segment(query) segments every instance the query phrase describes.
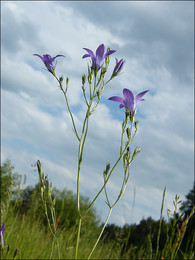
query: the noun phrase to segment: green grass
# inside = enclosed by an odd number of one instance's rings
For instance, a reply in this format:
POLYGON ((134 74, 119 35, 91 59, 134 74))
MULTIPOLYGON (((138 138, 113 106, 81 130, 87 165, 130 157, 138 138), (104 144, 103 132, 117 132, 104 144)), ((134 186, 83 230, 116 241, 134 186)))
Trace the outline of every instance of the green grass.
MULTIPOLYGON (((165 195, 164 189, 159 221, 153 221, 151 217, 145 220, 140 221, 138 225, 126 225, 121 228, 114 225, 107 225, 101 238, 95 250, 92 255, 91 259, 163 259, 194 259, 195 243, 195 232, 193 225, 195 207, 193 207, 193 200, 189 199, 192 203, 184 217, 179 213, 178 208, 181 202, 177 194, 173 203, 176 209, 171 213, 169 210, 169 220, 167 223, 162 217, 165 195), (187 239, 183 245, 182 242, 187 239), (187 230, 188 225, 191 227, 187 230), (188 231, 185 237, 186 230, 188 231)), ((21 179, 9 173, 10 169, 9 164, 1 168, 1 225, 5 222, 5 231, 3 235, 4 247, 0 246, 1 259, 59 259, 58 247, 56 241, 52 235, 46 221, 43 204, 40 198, 41 194, 39 184, 32 188, 28 187, 21 192, 20 187, 21 179)), ((56 236, 59 245, 60 259, 74 259, 77 233, 77 213, 75 209, 75 196, 72 192, 64 190, 60 191, 53 189, 51 198, 56 197, 56 202, 55 206, 57 231, 56 236)), ((101 230, 101 226, 94 208, 87 217, 83 219, 79 244, 78 259, 87 259, 96 241, 101 230)), ((88 199, 83 197, 81 201, 82 208, 86 208, 89 203, 88 199)))
MULTIPOLYGON (((13 259, 16 248, 19 250, 15 258, 16 259, 58 259, 58 255, 56 243, 53 244, 53 240, 50 231, 42 224, 40 219, 32 221, 32 217, 23 215, 24 216, 15 215, 15 214, 11 206, 4 219, 6 231, 4 233, 4 244, 3 255, 1 255, 2 259, 13 259), (8 253, 7 251, 9 244, 11 247, 8 253)), ((105 241, 101 240, 93 254, 91 259, 168 259, 161 256, 162 257, 155 258, 155 252, 152 251, 152 244, 149 234, 146 238, 144 243, 139 248, 133 245, 132 244, 124 254, 121 254, 121 250, 124 243, 118 243, 118 241, 105 241)), ((76 225, 70 228, 59 228, 58 233, 58 237, 60 248, 60 259, 73 259, 75 251, 76 231, 76 225)), ((89 229, 87 223, 82 227, 81 239, 80 240, 78 258, 81 259, 86 259, 90 252, 97 238, 97 233, 94 233, 93 230, 89 229)), ((179 253, 179 257, 175 257, 172 259, 193 259, 193 247, 191 250, 185 253, 179 253)), ((169 253, 171 253, 170 248, 176 244, 172 243, 168 249, 169 253)), ((167 254, 170 260, 171 254, 167 254)))
MULTIPOLYGON (((58 259, 57 247, 54 243, 53 252, 51 256, 51 252, 53 241, 50 231, 45 229, 45 226, 42 225, 40 221, 36 221, 32 222, 32 220, 28 215, 20 217, 14 215, 11 209, 5 220, 6 230, 4 233, 4 242, 5 246, 3 251, 4 255, 2 258, 7 259, 13 259, 14 253, 17 247, 19 250, 16 259, 50 259, 50 257, 53 259, 58 259), (8 245, 12 245, 8 253, 7 252, 8 245)), ((60 248, 60 255, 61 259, 70 259, 74 258, 75 243, 76 233, 76 225, 71 228, 64 228, 58 231, 58 236, 60 248)), ((85 259, 90 252, 95 242, 96 237, 92 230, 88 230, 87 226, 85 226, 82 233, 80 243, 78 259, 79 258, 85 259)), ((101 242, 94 253, 93 258, 102 259, 118 259, 119 257, 118 251, 120 251, 113 243, 103 245, 102 247, 101 242)))

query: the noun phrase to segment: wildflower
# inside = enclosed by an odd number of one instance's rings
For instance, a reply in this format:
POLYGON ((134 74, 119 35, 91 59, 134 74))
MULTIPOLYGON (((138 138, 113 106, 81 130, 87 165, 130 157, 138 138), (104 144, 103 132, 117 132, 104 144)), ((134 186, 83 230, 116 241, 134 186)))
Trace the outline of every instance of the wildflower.
POLYGON ((66 57, 63 55, 57 55, 54 57, 53 58, 48 54, 43 55, 43 57, 38 54, 32 54, 39 57, 44 63, 47 69, 52 73, 53 73, 55 68, 54 67, 54 60, 58 57, 66 57))
POLYGON ((0 234, 1 244, 3 247, 3 234, 5 230, 5 227, 4 222, 0 230, 0 234))
POLYGON ((150 90, 148 90, 144 91, 136 95, 136 97, 134 97, 133 93, 128 89, 123 89, 123 91, 124 99, 118 96, 114 96, 109 98, 109 100, 115 101, 121 103, 119 107, 121 107, 119 108, 125 107, 126 111, 130 113, 130 115, 133 115, 138 103, 145 100, 141 98, 150 90))
POLYGON ((112 78, 118 75, 119 75, 119 74, 122 70, 124 66, 125 62, 125 60, 121 59, 119 62, 117 58, 116 59, 116 63, 113 73, 111 77, 112 78))
POLYGON ((96 55, 94 55, 93 51, 89 50, 91 49, 84 48, 82 48, 88 52, 88 54, 86 54, 82 57, 83 59, 89 57, 91 57, 92 61, 92 69, 96 70, 100 70, 99 69, 101 66, 105 58, 114 53, 116 51, 114 50, 110 50, 105 53, 105 48, 104 44, 101 44, 96 50, 96 55))

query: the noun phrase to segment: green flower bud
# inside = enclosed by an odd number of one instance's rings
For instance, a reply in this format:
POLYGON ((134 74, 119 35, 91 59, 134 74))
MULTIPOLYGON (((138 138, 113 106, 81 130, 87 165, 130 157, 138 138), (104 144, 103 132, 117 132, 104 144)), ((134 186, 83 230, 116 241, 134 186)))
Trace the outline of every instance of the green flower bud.
POLYGON ((102 68, 101 71, 100 78, 104 77, 105 74, 107 70, 106 68, 102 68))
POLYGON ((98 90, 97 93, 96 93, 99 100, 100 100, 100 92, 98 90))
POLYGON ((135 128, 137 131, 138 127, 138 121, 135 121, 135 128))
POLYGON ((106 173, 107 171, 107 174, 110 169, 110 164, 109 162, 106 166, 106 173))
POLYGON ((86 79, 86 75, 84 73, 82 76, 82 84, 84 87, 86 79))
POLYGON ((61 75, 59 79, 60 83, 61 84, 62 84, 64 77, 63 79, 63 74, 62 77, 61 75))
POLYGON ((132 154, 132 159, 130 160, 132 160, 140 153, 142 149, 139 147, 137 147, 134 151, 133 156, 132 154))
POLYGON ((37 163, 37 167, 39 172, 41 172, 41 163, 38 159, 37 163))
POLYGON ((133 125, 134 121, 134 114, 132 115, 130 115, 130 120, 133 125))
POLYGON ((88 76, 88 81, 91 86, 93 79, 93 73, 90 73, 88 76))
POLYGON ((69 78, 67 76, 66 81, 66 87, 68 87, 69 82, 69 78))
POLYGON ((105 180, 106 178, 106 177, 108 173, 108 172, 110 169, 110 164, 109 162, 106 166, 106 171, 105 169, 103 173, 105 180))
MULTIPOLYGON (((110 55, 108 55, 105 60, 106 61, 106 65, 108 65, 110 61, 110 55)), ((107 48, 107 52, 110 51, 110 48, 107 48)))
POLYGON ((126 167, 127 163, 127 154, 124 154, 123 159, 123 166, 126 167))
POLYGON ((134 118, 136 110, 136 108, 133 112, 133 115, 130 111, 130 120, 133 125, 134 122, 134 118))
POLYGON ((127 137, 129 140, 131 137, 131 132, 129 128, 126 129, 127 137))
POLYGON ((129 111, 127 109, 125 113, 126 117, 126 124, 128 122, 130 115, 129 111))

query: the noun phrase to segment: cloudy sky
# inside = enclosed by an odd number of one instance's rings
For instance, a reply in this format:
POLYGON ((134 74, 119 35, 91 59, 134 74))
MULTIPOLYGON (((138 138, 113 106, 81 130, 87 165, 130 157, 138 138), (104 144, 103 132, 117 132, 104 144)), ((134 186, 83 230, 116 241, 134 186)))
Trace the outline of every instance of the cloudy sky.
MULTIPOLYGON (((165 202, 165 216, 167 207, 172 209, 172 201, 177 193, 183 199, 193 185, 194 177, 194 32, 194 1, 82 1, 3 1, 1 5, 1 158, 2 164, 8 157, 15 166, 15 171, 27 175, 27 184, 32 185, 38 182, 38 175, 32 165, 39 159, 42 163, 43 169, 55 187, 61 189, 65 188, 76 191, 77 154, 78 144, 72 130, 71 120, 66 108, 64 97, 51 74, 46 71, 41 61, 34 53, 55 55, 62 54, 67 57, 58 59, 56 73, 71 77, 67 96, 79 131, 86 108, 82 99, 81 82, 82 73, 87 73, 88 59, 81 59, 85 52, 84 47, 94 50, 102 43, 117 51, 111 57, 111 71, 115 62, 115 58, 125 59, 126 63, 122 74, 110 82, 105 89, 99 107, 90 119, 89 132, 81 170, 81 194, 86 195, 92 200, 100 188, 103 182, 102 174, 107 162, 114 164, 119 154, 121 124, 124 118, 124 111, 119 109, 118 104, 107 100, 112 95, 122 96, 122 88, 129 88, 134 94, 149 89, 144 102, 140 103, 136 114, 139 121, 139 128, 133 145, 142 147, 142 151, 132 163, 130 179, 123 197, 112 213, 109 223, 120 225, 137 222, 151 215, 155 219, 159 219, 163 189, 167 187, 165 202)), ((117 197, 122 180, 123 170, 120 164, 109 185, 109 194, 112 203, 117 197)), ((103 194, 95 205, 103 222, 108 211, 103 194)))

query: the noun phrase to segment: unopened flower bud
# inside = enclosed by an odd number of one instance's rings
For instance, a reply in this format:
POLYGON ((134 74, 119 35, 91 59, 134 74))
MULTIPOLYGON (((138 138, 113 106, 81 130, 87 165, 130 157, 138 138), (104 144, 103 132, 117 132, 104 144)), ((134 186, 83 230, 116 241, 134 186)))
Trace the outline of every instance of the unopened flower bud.
POLYGON ((63 79, 63 74, 62 77, 61 75, 59 79, 60 83, 61 84, 62 84, 64 77, 63 79))
POLYGON ((138 121, 135 121, 135 128, 137 131, 138 127, 138 121))
POLYGON ((69 78, 67 76, 66 78, 66 87, 68 87, 69 82, 69 78))
POLYGON ((101 71, 101 73, 100 78, 104 77, 105 74, 107 70, 106 68, 102 68, 101 71))
MULTIPOLYGON (((109 64, 110 60, 110 55, 108 55, 105 60, 107 65, 109 64)), ((107 48, 107 52, 110 51, 110 48, 107 48)))
POLYGON ((130 113, 130 120, 133 125, 134 122, 134 112, 133 115, 130 113))
POLYGON ((106 177, 108 173, 108 172, 110 169, 110 164, 109 162, 106 166, 106 170, 104 170, 103 175, 104 175, 104 179, 106 179, 106 177))
POLYGON ((82 76, 82 84, 84 87, 86 79, 86 75, 84 73, 82 76))
POLYGON ((37 167, 40 179, 42 178, 42 172, 41 167, 41 163, 38 159, 37 163, 37 167))
POLYGON ((132 159, 130 160, 132 160, 140 153, 142 149, 139 147, 137 147, 134 151, 133 156, 132 154, 132 159))
POLYGON ((106 166, 106 173, 107 171, 107 174, 110 169, 110 164, 109 162, 106 166))
POLYGON ((125 113, 126 117, 126 124, 128 122, 130 114, 128 110, 127 109, 125 113))
POLYGON ((127 137, 129 140, 131 137, 131 132, 129 128, 126 129, 127 137))
POLYGON ((133 112, 130 112, 130 120, 133 125, 134 121, 134 120, 136 112, 136 107, 133 112))
POLYGON ((90 73, 88 76, 88 81, 91 86, 93 78, 93 73, 90 73))
POLYGON ((100 92, 98 90, 97 93, 96 93, 99 100, 100 100, 100 92))

